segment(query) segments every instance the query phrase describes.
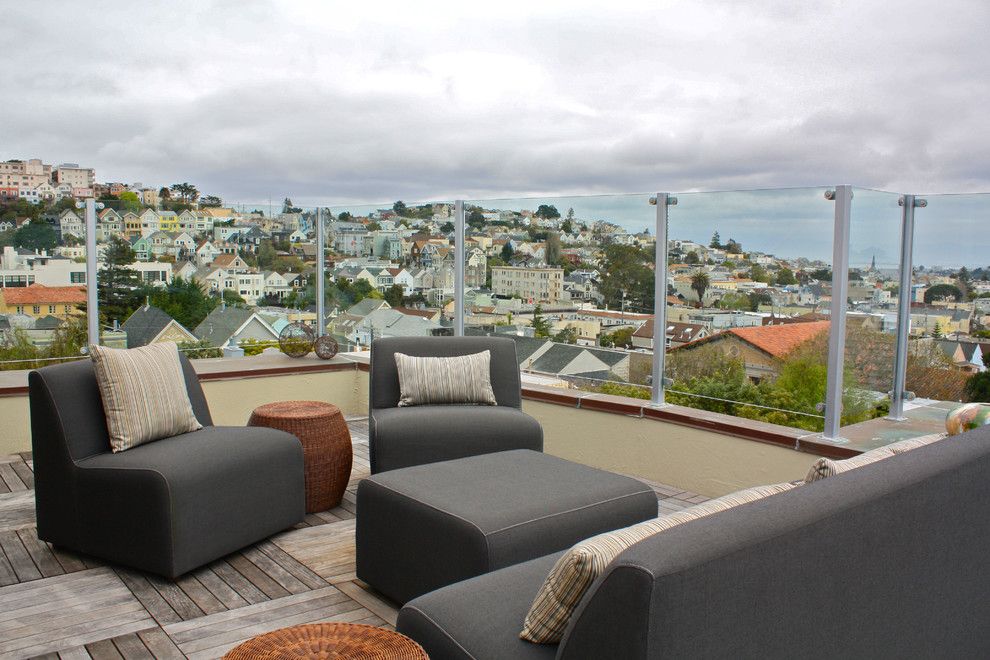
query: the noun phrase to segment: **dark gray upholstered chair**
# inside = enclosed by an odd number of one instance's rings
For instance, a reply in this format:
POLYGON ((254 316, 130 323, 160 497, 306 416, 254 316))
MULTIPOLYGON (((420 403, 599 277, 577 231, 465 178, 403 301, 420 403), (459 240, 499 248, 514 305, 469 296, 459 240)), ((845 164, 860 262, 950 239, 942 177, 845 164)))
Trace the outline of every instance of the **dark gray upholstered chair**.
POLYGON ((370 379, 369 443, 372 474, 410 466, 512 449, 543 450, 543 430, 536 420, 521 411, 521 385, 514 340, 506 338, 484 337, 409 337, 377 339, 373 342, 371 352, 370 379), (400 391, 394 352, 421 357, 449 357, 491 350, 491 381, 498 406, 440 405, 397 407, 400 391))
POLYGON ((213 426, 209 408, 193 368, 183 355, 182 364, 190 400, 203 429, 112 454, 100 392, 90 360, 45 367, 29 374, 30 404, 38 534, 40 539, 69 549, 173 578, 299 522, 304 518, 304 483, 302 450, 299 441, 290 434, 266 428, 213 426))

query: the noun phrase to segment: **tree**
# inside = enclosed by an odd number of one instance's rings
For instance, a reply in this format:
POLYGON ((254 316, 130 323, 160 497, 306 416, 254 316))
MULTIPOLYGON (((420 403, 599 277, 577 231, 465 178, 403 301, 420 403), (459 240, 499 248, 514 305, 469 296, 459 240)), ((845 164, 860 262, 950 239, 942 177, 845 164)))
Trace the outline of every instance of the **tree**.
POLYGON ((632 336, 635 330, 630 327, 618 329, 611 333, 601 333, 599 340, 599 344, 604 347, 625 348, 632 348, 632 336))
POLYGON ((221 297, 225 304, 229 306, 242 307, 247 307, 247 302, 235 289, 223 289, 221 297))
POLYGON ((404 290, 402 286, 395 284, 385 291, 384 296, 385 301, 392 307, 397 307, 402 306, 404 290))
POLYGON ((485 217, 480 209, 474 208, 468 215, 466 221, 467 224, 474 229, 481 230, 485 224, 485 217))
POLYGON ((733 254, 739 254, 743 253, 743 248, 741 244, 730 238, 728 242, 724 247, 727 252, 733 254))
POLYGON ((140 199, 136 193, 132 191, 122 191, 119 196, 120 205, 119 212, 123 213, 131 212, 137 214, 141 212, 143 206, 140 199))
POLYGON ((759 264, 754 264, 751 269, 750 274, 750 279, 756 282, 769 283, 770 277, 765 268, 759 264))
POLYGON ((283 200, 283 204, 282 213, 301 213, 302 209, 294 206, 291 199, 287 197, 283 200))
POLYGON ((811 271, 808 275, 813 279, 822 282, 831 282, 832 278, 832 273, 831 269, 827 268, 821 268, 811 271))
POLYGON ((744 294, 736 292, 728 292, 720 299, 720 308, 743 311, 751 311, 750 297, 744 294))
POLYGON ((506 242, 503 247, 500 253, 500 256, 503 262, 507 264, 511 263, 511 261, 514 251, 510 243, 506 242))
POLYGON ((560 214, 556 207, 552 205, 541 204, 533 215, 545 219, 552 219, 559 218, 560 214))
POLYGON ((408 210, 406 204, 400 200, 395 202, 392 207, 395 214, 400 217, 406 215, 408 210))
POLYGON ((684 263, 691 265, 696 265, 700 263, 700 259, 696 251, 691 251, 686 254, 684 258, 684 263))
POLYGON ((198 326, 217 305, 217 300, 207 294, 203 287, 195 278, 187 279, 177 277, 164 287, 155 287, 149 297, 151 304, 161 309, 186 328, 191 330, 198 326))
POLYGON ((57 244, 57 234, 53 228, 49 223, 42 221, 33 221, 29 223, 21 226, 14 234, 14 246, 36 251, 47 250, 52 250, 57 244))
POLYGON ((748 295, 750 306, 750 311, 757 312, 761 305, 771 305, 773 301, 768 293, 761 291, 751 291, 748 295))
POLYGON ((783 267, 778 272, 775 279, 777 285, 782 285, 780 286, 797 284, 797 280, 793 272, 789 268, 783 267))
POLYGON ((578 331, 575 327, 568 325, 552 336, 551 341, 557 343, 572 344, 576 344, 579 335, 578 331))
POLYGON ((966 400, 972 402, 990 402, 990 371, 984 371, 973 375, 966 381, 964 389, 966 400))
POLYGON ((599 271, 601 275, 598 288, 607 306, 618 309, 622 304, 624 291, 631 304, 627 304, 627 309, 631 308, 635 311, 649 311, 653 309, 654 293, 654 273, 650 265, 654 255, 637 247, 617 244, 610 244, 605 246, 599 259, 599 271))
POLYGON ((534 330, 534 336, 538 338, 548 338, 550 335, 550 322, 542 316, 542 305, 536 305, 533 313, 532 326, 534 330))
POLYGON ((218 196, 209 195, 203 196, 200 200, 200 208, 217 208, 223 205, 222 199, 218 196))
POLYGON ((957 302, 963 300, 963 292, 957 287, 950 284, 937 284, 925 290, 924 297, 924 302, 929 304, 935 301, 943 300, 950 296, 957 302))
POLYGON ((706 272, 699 270, 691 276, 691 289, 697 293, 699 302, 703 302, 704 295, 710 285, 710 280, 709 276, 706 272))
POLYGON ((932 330, 932 337, 936 339, 940 339, 944 337, 944 333, 940 322, 936 321, 932 330))
MULTIPOLYGON (((573 222, 569 219, 565 219, 560 227, 564 235, 569 235, 573 233, 573 222)), ((570 210, 573 211, 573 209, 570 210)))
POLYGON ((171 193, 177 194, 183 202, 191 202, 196 200, 199 196, 199 191, 195 186, 187 182, 183 183, 176 183, 171 185, 170 188, 171 193))
POLYGON ((372 232, 381 230, 381 225, 377 222, 370 222, 366 227, 367 231, 372 232))
POLYGON ((103 262, 97 280, 97 292, 101 322, 109 326, 114 319, 123 323, 142 302, 144 287, 139 273, 128 266, 135 262, 135 254, 129 243, 119 236, 113 236, 108 242, 103 252, 103 262))
POLYGON ((440 227, 441 233, 445 234, 449 234, 455 231, 455 226, 453 222, 448 221, 443 223, 440 227))
POLYGON ((716 230, 713 234, 709 247, 714 249, 718 249, 722 248, 719 232, 716 230))
POLYGON ((273 270, 277 257, 277 253, 270 240, 261 240, 256 253, 256 264, 259 269, 264 270, 273 270))
POLYGON ((342 211, 337 217, 338 221, 343 222, 347 222, 352 221, 353 217, 351 213, 347 211, 342 211))

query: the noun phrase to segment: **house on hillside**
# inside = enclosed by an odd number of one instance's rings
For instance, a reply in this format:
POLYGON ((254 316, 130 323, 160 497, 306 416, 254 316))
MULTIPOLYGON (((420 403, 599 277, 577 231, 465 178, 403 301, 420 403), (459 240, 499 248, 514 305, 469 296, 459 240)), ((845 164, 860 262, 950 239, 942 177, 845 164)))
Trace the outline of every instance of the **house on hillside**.
MULTIPOLYGON (((665 335, 667 349, 676 348, 705 337, 709 334, 707 328, 700 324, 676 322, 668 322, 665 335)), ((647 322, 638 328, 631 336, 632 346, 653 351, 654 319, 650 318, 647 322)))
POLYGON ((278 334, 271 325, 251 309, 221 305, 213 310, 192 332, 198 340, 204 340, 212 346, 221 347, 233 340, 235 344, 248 340, 269 341, 274 341, 278 340, 278 334))
POLYGON ((706 345, 716 346, 731 358, 741 359, 744 363, 746 374, 751 380, 758 383, 763 379, 777 374, 783 361, 798 347, 828 332, 830 325, 830 321, 818 321, 808 323, 732 328, 671 349, 671 353, 678 351, 691 351, 706 345))
POLYGON ((134 311, 122 325, 121 330, 127 334, 127 348, 135 348, 154 343, 169 342, 174 342, 178 344, 197 341, 197 337, 160 308, 146 304, 134 311))

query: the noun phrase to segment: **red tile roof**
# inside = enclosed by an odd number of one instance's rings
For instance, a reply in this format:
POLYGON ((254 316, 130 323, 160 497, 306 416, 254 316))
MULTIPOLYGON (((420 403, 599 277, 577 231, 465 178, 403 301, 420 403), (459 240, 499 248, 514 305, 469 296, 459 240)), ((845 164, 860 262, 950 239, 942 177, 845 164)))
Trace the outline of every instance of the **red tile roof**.
POLYGON ((85 289, 80 287, 49 287, 38 284, 34 284, 27 287, 11 287, 0 290, 0 294, 7 305, 20 305, 82 303, 86 301, 85 289))
POLYGON ((800 345, 816 337, 830 328, 830 321, 816 321, 812 322, 738 328, 734 328, 694 341, 671 350, 678 350, 689 349, 702 344, 722 339, 730 334, 764 352, 776 358, 783 358, 800 345))
POLYGON ((438 312, 438 310, 433 310, 427 309, 423 310, 397 306, 392 309, 405 315, 421 317, 429 319, 433 318, 438 312))

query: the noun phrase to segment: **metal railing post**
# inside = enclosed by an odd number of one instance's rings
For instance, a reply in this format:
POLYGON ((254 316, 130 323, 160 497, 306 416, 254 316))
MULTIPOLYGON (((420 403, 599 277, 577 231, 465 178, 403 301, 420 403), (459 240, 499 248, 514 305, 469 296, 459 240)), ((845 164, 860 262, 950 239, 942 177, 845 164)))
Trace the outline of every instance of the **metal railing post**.
POLYGON ((899 204, 902 208, 902 227, 900 273, 898 295, 897 331, 894 370, 889 414, 887 419, 902 422, 905 418, 903 414, 906 391, 906 370, 910 331, 910 315, 912 296, 913 246, 915 208, 927 206, 926 200, 907 194, 900 197, 899 204))
POLYGON ((830 324, 829 347, 827 362, 827 379, 823 438, 836 442, 841 442, 840 432, 841 426, 846 318, 849 272, 849 252, 852 188, 848 185, 839 185, 832 191, 826 192, 825 197, 835 203, 830 324))
POLYGON ((88 197, 85 202, 86 249, 87 318, 88 340, 89 345, 100 345, 99 307, 98 298, 97 262, 98 260, 96 234, 97 221, 96 210, 96 200, 88 197))
POLYGON ((651 402, 653 406, 665 406, 664 385, 666 340, 667 286, 668 273, 667 262, 668 232, 668 207, 676 204, 678 200, 667 193, 658 193, 649 201, 656 206, 655 250, 654 319, 651 402))
POLYGON ((454 320, 454 336, 464 336, 464 313, 465 277, 465 216, 463 200, 455 200, 455 297, 454 320))
POLYGON ((316 288, 317 337, 320 337, 326 334, 325 291, 325 231, 322 214, 322 209, 318 207, 316 213, 316 244, 317 260, 316 277, 317 277, 316 288))

